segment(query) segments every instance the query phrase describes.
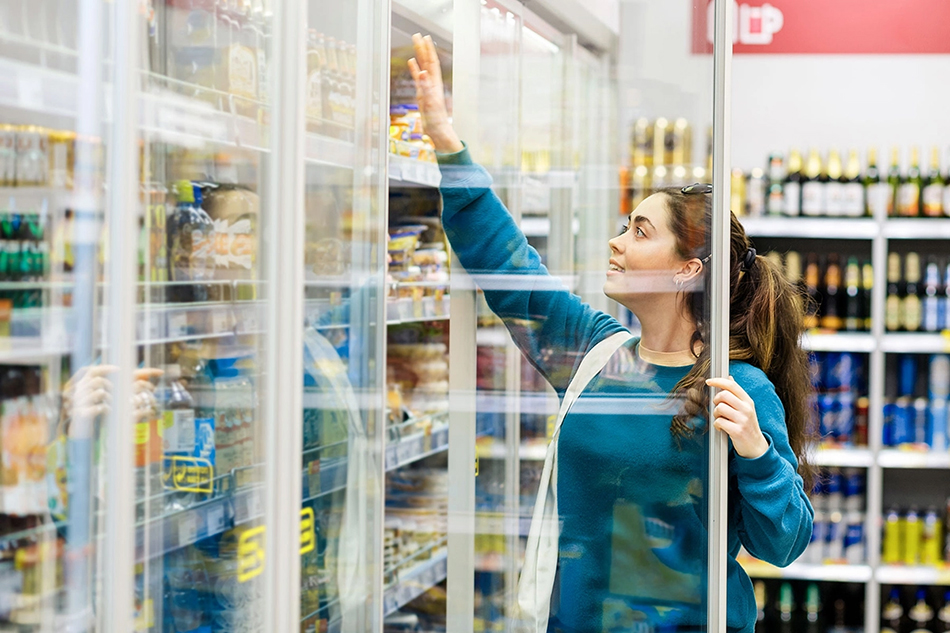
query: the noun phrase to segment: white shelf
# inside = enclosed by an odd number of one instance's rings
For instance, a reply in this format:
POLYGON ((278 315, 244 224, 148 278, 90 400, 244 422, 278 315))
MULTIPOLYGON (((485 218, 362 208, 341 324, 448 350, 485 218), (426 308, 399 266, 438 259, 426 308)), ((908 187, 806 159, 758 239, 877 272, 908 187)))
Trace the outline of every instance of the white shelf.
POLYGON ((867 218, 822 218, 800 217, 741 217, 740 221, 746 229, 747 234, 754 237, 805 238, 838 240, 843 239, 872 239, 879 234, 879 225, 875 220, 867 218))
POLYGON ((432 429, 427 440, 426 433, 420 432, 402 438, 398 441, 388 444, 386 450, 385 470, 389 472, 403 467, 430 456, 443 452, 448 449, 449 433, 449 428, 447 423, 432 429))
POLYGON ((79 81, 75 74, 50 69, 9 59, 0 59, 0 104, 37 113, 58 116, 75 116, 79 81))
MULTIPOLYGON (((542 461, 545 459, 547 448, 546 444, 535 442, 522 443, 519 448, 519 459, 530 461, 542 461)), ((506 445, 502 442, 497 441, 490 443, 478 444, 476 448, 476 453, 479 458, 486 459, 504 459, 507 455, 506 445)))
POLYGON ((400 574, 400 580, 384 591, 384 616, 392 614, 446 578, 447 572, 447 550, 443 548, 428 560, 421 563, 407 573, 400 574))
POLYGON ((496 327, 481 327, 476 330, 476 345, 488 347, 506 347, 511 341, 508 330, 501 326, 496 327))
POLYGON ((884 468, 899 468, 912 469, 916 468, 935 469, 950 469, 950 452, 935 452, 911 451, 896 449, 884 449, 878 453, 878 464, 884 468))
POLYGON ((950 585, 950 568, 942 567, 914 566, 883 565, 877 568, 875 575, 876 580, 881 584, 902 585, 941 585, 946 586, 950 585))
MULTIPOLYGON (((551 227, 550 217, 523 216, 521 220, 520 227, 526 237, 546 237, 550 235, 551 227)), ((578 235, 580 230, 580 222, 578 218, 572 219, 572 230, 574 235, 578 235)))
POLYGON ((5 337, 0 339, 0 365, 16 364, 31 365, 43 365, 51 360, 71 353, 71 347, 66 340, 56 340, 52 337, 5 337))
POLYGON ((894 353, 950 353, 950 330, 942 333, 889 333, 884 335, 882 346, 883 352, 894 353))
POLYGON ((852 565, 846 564, 819 564, 793 563, 784 569, 764 562, 754 560, 740 559, 740 563, 749 575, 756 578, 774 578, 845 582, 869 582, 872 577, 872 569, 869 565, 863 564, 852 565))
POLYGON ((950 218, 896 218, 887 220, 884 225, 883 235, 890 239, 950 239, 950 218))
POLYGON ((876 342, 874 336, 868 333, 851 332, 824 333, 818 332, 809 332, 804 335, 802 341, 802 348, 811 351, 829 352, 833 351, 870 353, 876 348, 876 342))
POLYGON ((874 456, 871 450, 864 448, 857 448, 853 449, 819 449, 812 457, 814 464, 819 466, 832 467, 861 468, 868 468, 874 466, 874 456))
POLYGON ((389 159, 389 178, 404 184, 414 186, 433 187, 438 188, 441 182, 441 173, 437 164, 390 154, 389 159))
POLYGON ((305 144, 305 160, 309 163, 349 168, 355 168, 356 162, 356 149, 353 143, 315 134, 307 134, 305 144))

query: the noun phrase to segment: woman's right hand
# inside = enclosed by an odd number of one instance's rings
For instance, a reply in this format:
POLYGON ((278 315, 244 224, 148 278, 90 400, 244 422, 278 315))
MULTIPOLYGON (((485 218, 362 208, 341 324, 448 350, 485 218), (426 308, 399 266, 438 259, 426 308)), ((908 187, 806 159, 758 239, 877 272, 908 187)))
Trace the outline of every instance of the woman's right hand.
POLYGON ((416 57, 407 61, 416 87, 417 101, 425 132, 431 139, 438 153, 453 153, 461 151, 464 147, 451 125, 445 102, 441 68, 434 44, 430 36, 424 37, 417 33, 412 37, 416 57))

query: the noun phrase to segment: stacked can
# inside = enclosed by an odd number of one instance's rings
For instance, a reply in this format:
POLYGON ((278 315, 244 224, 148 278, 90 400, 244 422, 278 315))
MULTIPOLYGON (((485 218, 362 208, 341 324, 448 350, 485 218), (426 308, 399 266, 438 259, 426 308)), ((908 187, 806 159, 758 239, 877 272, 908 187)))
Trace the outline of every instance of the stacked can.
MULTIPOLYGON (((882 563, 887 564, 928 565, 940 565, 945 559, 950 560, 950 548, 945 547, 942 539, 943 523, 935 507, 930 507, 923 514, 915 507, 911 507, 903 514, 898 508, 891 508, 885 513, 882 549, 882 563)), ((947 505, 950 507, 950 498, 947 505)))
POLYGON ((819 431, 823 444, 841 446, 867 445, 868 398, 860 395, 860 387, 863 365, 861 356, 850 353, 816 353, 811 356, 813 382, 817 396, 815 407, 817 411, 819 431))
POLYGON ((825 562, 857 564, 865 561, 865 527, 864 498, 866 486, 866 472, 861 469, 840 469, 833 468, 821 474, 812 493, 812 503, 815 510, 812 537, 804 557, 807 562, 818 564, 825 562))
POLYGON ((937 451, 946 451, 950 446, 948 435, 948 399, 950 395, 950 356, 936 353, 928 358, 927 397, 914 395, 922 392, 917 389, 919 357, 912 355, 903 355, 898 358, 898 394, 896 398, 885 399, 884 410, 883 445, 888 446, 910 446, 937 451))

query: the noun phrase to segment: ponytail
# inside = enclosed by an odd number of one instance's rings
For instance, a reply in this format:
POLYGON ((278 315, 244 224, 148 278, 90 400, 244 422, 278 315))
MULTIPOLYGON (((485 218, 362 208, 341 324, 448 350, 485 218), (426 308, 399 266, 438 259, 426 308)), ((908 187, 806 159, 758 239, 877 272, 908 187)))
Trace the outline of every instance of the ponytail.
MULTIPOLYGON (((750 252, 751 244, 736 216, 731 214, 730 265, 730 301, 729 348, 730 360, 741 360, 761 369, 772 383, 783 406, 790 445, 797 459, 806 490, 811 490, 817 473, 808 460, 808 450, 815 438, 814 413, 810 407, 812 388, 807 353, 800 347, 806 298, 801 290, 789 282, 779 268, 766 258, 750 252)), ((705 382, 711 367, 708 342, 710 336, 704 292, 686 293, 683 306, 696 324, 690 347, 697 361, 675 388, 672 396, 682 398, 682 409, 673 419, 671 430, 678 441, 693 434, 696 419, 708 420, 709 397, 705 382)), ((677 188, 661 190, 669 199, 670 221, 681 257, 704 257, 709 251, 708 242, 695 239, 698 233, 709 235, 711 216, 709 196, 684 194, 677 188)), ((703 273, 705 289, 711 286, 708 267, 703 273)))

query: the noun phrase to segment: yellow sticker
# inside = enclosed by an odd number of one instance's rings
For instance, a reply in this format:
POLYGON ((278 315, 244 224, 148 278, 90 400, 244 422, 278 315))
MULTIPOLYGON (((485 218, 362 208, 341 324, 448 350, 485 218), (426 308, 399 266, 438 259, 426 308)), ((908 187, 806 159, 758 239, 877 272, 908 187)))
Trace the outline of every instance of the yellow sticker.
POLYGON ((139 445, 145 444, 149 441, 150 435, 150 427, 149 422, 140 422, 136 424, 135 433, 135 443, 139 445))
POLYGON ((172 489, 185 492, 208 493, 213 492, 214 467, 207 459, 192 457, 171 455, 166 457, 165 463, 164 482, 166 489, 172 489))
POLYGON ((475 460, 475 476, 477 477, 479 474, 479 458, 477 454, 476 453, 475 460))
POLYGON ((237 577, 239 582, 246 582, 262 574, 264 569, 265 561, 265 526, 261 526, 247 530, 242 533, 239 539, 237 551, 238 568, 237 577))
POLYGON ((308 507, 301 510, 300 514, 301 518, 300 525, 300 554, 303 555, 316 549, 315 515, 313 509, 308 507))

